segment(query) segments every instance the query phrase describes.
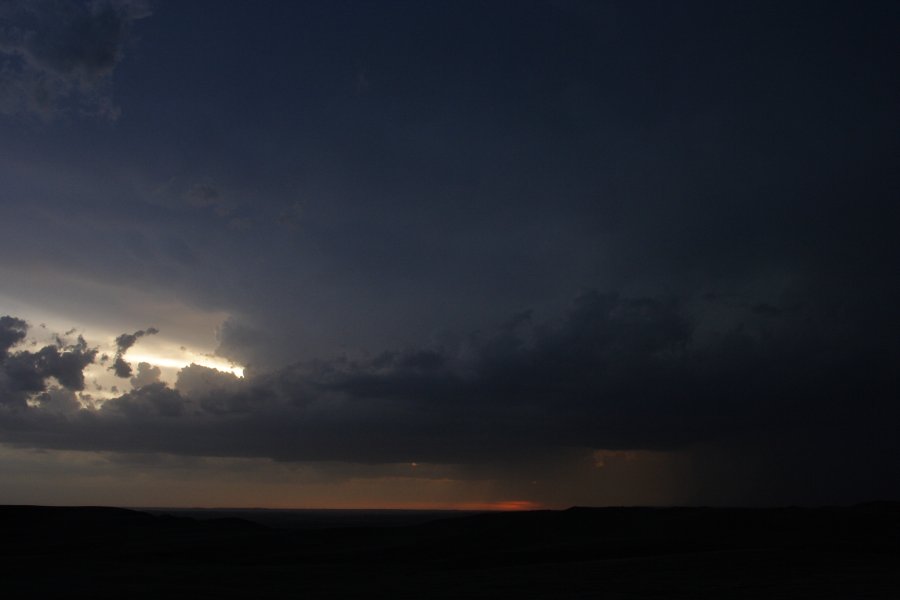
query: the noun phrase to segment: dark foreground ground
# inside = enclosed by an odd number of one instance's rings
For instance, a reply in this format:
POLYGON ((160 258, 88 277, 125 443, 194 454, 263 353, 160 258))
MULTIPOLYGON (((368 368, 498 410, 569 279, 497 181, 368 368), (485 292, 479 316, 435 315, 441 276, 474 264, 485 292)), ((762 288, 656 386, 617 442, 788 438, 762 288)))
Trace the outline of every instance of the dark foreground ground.
POLYGON ((691 598, 803 598, 900 599, 900 504, 888 503, 844 508, 812 509, 607 508, 466 515, 391 513, 350 516, 252 512, 137 511, 109 508, 0 507, 0 592, 3 598, 91 597, 96 598, 341 598, 345 597, 436 598, 691 598))

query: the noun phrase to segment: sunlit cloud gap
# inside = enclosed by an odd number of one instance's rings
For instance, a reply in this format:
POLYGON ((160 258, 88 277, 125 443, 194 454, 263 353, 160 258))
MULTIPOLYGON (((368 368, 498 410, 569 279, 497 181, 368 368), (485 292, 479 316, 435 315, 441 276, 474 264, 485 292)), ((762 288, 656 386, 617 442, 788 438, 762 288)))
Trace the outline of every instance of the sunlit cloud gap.
POLYGON ((135 353, 129 352, 127 358, 129 362, 145 362, 155 366, 181 369, 190 365, 194 364, 224 372, 229 372, 241 378, 244 376, 244 367, 232 364, 226 361, 220 360, 207 356, 193 355, 188 358, 176 358, 143 353, 135 353))

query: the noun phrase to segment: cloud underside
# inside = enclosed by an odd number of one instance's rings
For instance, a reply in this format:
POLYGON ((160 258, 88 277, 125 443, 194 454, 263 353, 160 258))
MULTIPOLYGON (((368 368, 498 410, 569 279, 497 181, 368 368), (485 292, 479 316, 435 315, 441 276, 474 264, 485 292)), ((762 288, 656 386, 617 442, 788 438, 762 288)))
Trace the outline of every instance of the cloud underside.
POLYGON ((0 8, 0 112, 7 114, 28 114, 48 120, 70 111, 103 118, 116 119, 120 113, 111 96, 111 76, 124 54, 131 23, 150 14, 146 4, 140 0, 103 0, 92 2, 68 2, 60 0, 13 0, 0 8))
POLYGON ((209 456, 264 457, 287 461, 334 460, 365 463, 416 461, 459 464, 532 456, 567 448, 680 449, 734 439, 787 437, 802 440, 862 436, 872 442, 873 421, 855 409, 862 401, 886 417, 896 417, 897 377, 889 375, 894 355, 856 346, 852 336, 822 335, 811 312, 805 328, 781 322, 773 311, 747 311, 756 328, 746 322, 728 332, 703 338, 682 304, 672 299, 632 298, 590 292, 580 296, 562 320, 534 324, 529 313, 518 314, 489 334, 473 335, 435 347, 384 353, 373 358, 312 361, 245 379, 196 365, 182 369, 174 387, 160 382, 152 365, 140 365, 132 390, 95 408, 82 408, 75 395, 85 388, 81 371, 97 354, 83 341, 33 352, 15 350, 27 330, 23 321, 5 316, 0 323, 3 363, 0 372, 0 442, 43 448, 209 456))

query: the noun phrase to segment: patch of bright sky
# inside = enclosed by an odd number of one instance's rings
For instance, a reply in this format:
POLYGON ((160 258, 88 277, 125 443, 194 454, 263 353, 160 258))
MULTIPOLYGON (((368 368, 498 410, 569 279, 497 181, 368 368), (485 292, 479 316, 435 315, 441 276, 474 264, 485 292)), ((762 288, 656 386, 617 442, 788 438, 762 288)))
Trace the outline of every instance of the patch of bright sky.
POLYGON ((85 368, 86 393, 99 400, 117 396, 133 387, 128 379, 116 378, 108 368, 116 352, 115 337, 152 326, 159 329, 159 334, 141 337, 123 358, 133 366, 136 374, 138 362, 146 362, 160 368, 162 381, 173 385, 179 371, 191 363, 243 376, 243 367, 215 355, 216 329, 229 315, 222 311, 206 311, 189 306, 174 299, 151 295, 129 288, 106 286, 91 286, 88 282, 76 281, 75 288, 92 292, 83 302, 74 302, 63 311, 57 301, 68 295, 45 289, 46 282, 35 277, 28 286, 14 287, 16 296, 5 291, 0 293, 0 315, 9 315, 23 319, 31 326, 21 349, 32 349, 56 342, 57 335, 69 343, 74 343, 79 335, 83 336, 90 347, 99 348, 97 362, 85 368), (99 361, 104 353, 110 358, 104 364, 99 361), (100 320, 107 315, 108 321, 100 320))

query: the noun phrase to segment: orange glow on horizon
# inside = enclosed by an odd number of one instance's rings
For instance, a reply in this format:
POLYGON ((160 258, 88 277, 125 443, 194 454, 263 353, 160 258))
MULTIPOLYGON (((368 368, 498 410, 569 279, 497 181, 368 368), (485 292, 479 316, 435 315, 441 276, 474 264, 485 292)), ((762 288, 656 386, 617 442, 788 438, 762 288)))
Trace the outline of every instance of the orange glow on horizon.
MULTIPOLYGON (((485 511, 508 512, 557 509, 562 507, 551 507, 537 502, 525 500, 506 500, 508 501, 468 502, 449 502, 381 503, 340 503, 328 505, 304 505, 273 503, 260 504, 252 503, 242 503, 208 506, 196 504, 181 504, 173 506, 165 506, 165 508, 238 510, 412 510, 435 511, 472 511, 476 512, 485 511)), ((155 507, 131 505, 130 508, 140 509, 155 507)))
POLYGON ((540 503, 527 500, 507 500, 503 501, 465 502, 419 502, 411 503, 367 504, 347 504, 318 508, 324 508, 360 510, 447 510, 470 511, 522 511, 547 509, 548 507, 540 503))

